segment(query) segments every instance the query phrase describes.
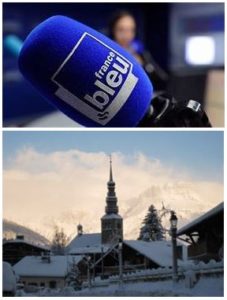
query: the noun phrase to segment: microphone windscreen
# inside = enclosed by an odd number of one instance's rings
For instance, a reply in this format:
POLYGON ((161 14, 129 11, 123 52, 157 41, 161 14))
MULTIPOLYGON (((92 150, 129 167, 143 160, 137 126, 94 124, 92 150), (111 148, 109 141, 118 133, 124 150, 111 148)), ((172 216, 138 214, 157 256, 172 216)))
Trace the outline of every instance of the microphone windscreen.
POLYGON ((89 127, 105 126, 112 127, 135 127, 143 117, 148 109, 152 96, 153 88, 149 79, 141 66, 134 57, 113 41, 101 34, 85 25, 70 18, 62 16, 53 16, 40 24, 29 34, 25 41, 19 57, 19 67, 25 78, 29 81, 37 88, 39 92, 64 113, 82 125, 89 127))

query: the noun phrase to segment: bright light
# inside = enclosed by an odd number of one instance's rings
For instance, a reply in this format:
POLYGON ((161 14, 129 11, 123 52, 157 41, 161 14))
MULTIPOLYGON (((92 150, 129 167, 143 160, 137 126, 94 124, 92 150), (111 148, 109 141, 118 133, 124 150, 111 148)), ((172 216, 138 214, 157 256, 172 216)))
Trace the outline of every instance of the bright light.
POLYGON ((195 37, 190 37, 186 39, 185 48, 185 59, 188 64, 195 65, 208 65, 214 63, 215 53, 215 45, 214 40, 212 37, 206 36, 193 36, 195 37))

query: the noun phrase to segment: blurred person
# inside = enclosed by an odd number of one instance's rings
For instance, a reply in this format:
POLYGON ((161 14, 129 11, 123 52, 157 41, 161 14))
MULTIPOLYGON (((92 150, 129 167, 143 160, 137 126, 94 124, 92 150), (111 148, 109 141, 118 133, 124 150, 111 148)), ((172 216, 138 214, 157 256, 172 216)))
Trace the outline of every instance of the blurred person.
POLYGON ((142 54, 137 53, 133 46, 133 41, 135 40, 136 34, 136 23, 134 18, 129 12, 125 11, 120 11, 113 15, 113 16, 110 22, 109 27, 110 35, 111 39, 115 40, 118 44, 124 48, 129 52, 142 64, 143 64, 143 59, 141 55, 142 54))
POLYGON ((130 12, 126 11, 119 11, 114 14, 110 20, 109 25, 109 35, 111 39, 112 39, 134 56, 138 62, 142 65, 154 85, 155 90, 160 90, 164 88, 165 89, 168 78, 167 74, 154 60, 149 52, 145 50, 143 45, 140 41, 136 39, 137 29, 136 22, 134 16, 130 12))

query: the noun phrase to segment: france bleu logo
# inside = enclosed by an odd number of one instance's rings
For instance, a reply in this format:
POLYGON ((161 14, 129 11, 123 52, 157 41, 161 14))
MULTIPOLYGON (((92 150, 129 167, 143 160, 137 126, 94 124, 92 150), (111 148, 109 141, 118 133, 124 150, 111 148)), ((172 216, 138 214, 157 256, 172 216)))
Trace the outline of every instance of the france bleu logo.
POLYGON ((58 87, 55 93, 56 96, 81 113, 101 125, 106 125, 117 113, 126 102, 138 82, 138 78, 132 73, 133 67, 132 63, 125 58, 120 54, 90 34, 85 32, 62 63, 54 74, 51 79, 58 87))

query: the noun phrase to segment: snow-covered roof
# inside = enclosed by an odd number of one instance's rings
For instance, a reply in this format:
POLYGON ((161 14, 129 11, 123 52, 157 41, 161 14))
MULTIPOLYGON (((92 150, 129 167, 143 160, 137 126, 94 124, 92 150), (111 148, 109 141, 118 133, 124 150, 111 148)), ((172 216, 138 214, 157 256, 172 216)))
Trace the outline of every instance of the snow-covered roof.
POLYGON ((101 218, 104 219, 122 219, 122 218, 119 214, 115 214, 114 213, 110 214, 106 214, 101 218))
POLYGON ((68 274, 70 263, 75 262, 73 263, 78 263, 82 260, 83 256, 51 256, 50 259, 50 263, 46 261, 42 260, 41 256, 27 256, 22 259, 16 264, 14 266, 15 273, 20 276, 33 277, 64 277, 68 274))
MULTIPOLYGON (((172 266, 172 245, 170 241, 153 241, 149 242, 137 240, 125 240, 124 243, 138 252, 142 254, 160 266, 166 267, 172 266)), ((178 262, 180 262, 179 259, 178 262)))
POLYGON ((16 277, 13 270, 12 266, 7 262, 3 262, 3 291, 14 292, 16 291, 16 277))
POLYGON ((42 250, 46 250, 46 251, 50 250, 50 247, 39 244, 29 241, 28 241, 21 239, 11 239, 9 240, 5 240, 3 243, 3 245, 8 244, 25 244, 35 247, 40 248, 42 250))
POLYGON ((95 254, 96 251, 101 252, 101 233, 90 233, 92 234, 87 234, 77 235, 69 244, 66 249, 67 253, 91 253, 93 248, 95 254))
POLYGON ((199 217, 195 219, 191 222, 184 226, 180 229, 178 230, 177 235, 181 235, 191 231, 196 230, 196 227, 205 221, 213 217, 223 211, 224 211, 224 202, 222 202, 216 206, 212 209, 207 212, 208 213, 203 214, 199 217))
POLYGON ((105 253, 109 248, 108 246, 104 245, 101 245, 97 246, 93 246, 89 247, 91 246, 81 247, 75 247, 70 250, 69 250, 68 254, 77 255, 82 254, 80 255, 84 254, 101 253, 105 253))

